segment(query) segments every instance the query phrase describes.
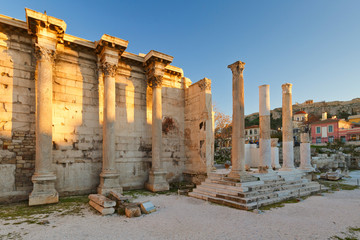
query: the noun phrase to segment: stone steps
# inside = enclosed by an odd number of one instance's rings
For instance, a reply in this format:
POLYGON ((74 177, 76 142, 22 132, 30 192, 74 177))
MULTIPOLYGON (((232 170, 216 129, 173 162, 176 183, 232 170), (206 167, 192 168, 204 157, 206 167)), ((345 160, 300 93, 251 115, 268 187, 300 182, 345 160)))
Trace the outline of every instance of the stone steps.
POLYGON ((189 196, 201 199, 223 205, 245 210, 250 210, 254 208, 271 204, 299 196, 306 196, 319 191, 321 186, 316 182, 310 182, 306 179, 300 179, 295 177, 287 176, 287 180, 280 177, 273 176, 267 180, 262 177, 263 181, 257 181, 240 183, 232 180, 228 181, 224 177, 224 175, 211 174, 208 178, 189 193, 189 196))

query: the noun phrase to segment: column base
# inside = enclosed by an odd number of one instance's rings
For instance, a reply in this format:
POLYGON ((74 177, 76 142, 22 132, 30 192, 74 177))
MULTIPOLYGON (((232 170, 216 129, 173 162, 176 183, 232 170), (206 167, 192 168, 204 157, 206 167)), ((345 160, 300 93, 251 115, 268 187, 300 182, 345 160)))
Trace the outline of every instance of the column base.
POLYGON ((293 171, 297 169, 294 167, 283 167, 277 171, 293 171))
POLYGON ((306 167, 301 167, 301 166, 297 169, 299 170, 308 172, 315 171, 315 169, 314 168, 310 166, 306 167))
POLYGON ((97 189, 98 194, 100 194, 106 196, 111 192, 109 191, 117 191, 118 193, 122 193, 123 191, 123 190, 119 183, 119 174, 117 173, 101 173, 100 176, 100 184, 97 189))
POLYGON ((276 169, 280 169, 281 167, 281 165, 279 164, 275 165, 272 165, 273 170, 275 168, 276 169))
POLYGON ((233 171, 233 170, 227 175, 226 179, 231 181, 243 183, 244 182, 248 182, 257 181, 258 179, 258 178, 253 176, 245 171, 233 171))
POLYGON ((149 179, 147 183, 145 183, 145 188, 150 191, 155 192, 164 191, 168 191, 170 188, 168 183, 166 180, 166 172, 158 171, 150 171, 149 175, 149 179))
POLYGON ((52 174, 46 174, 42 175, 34 174, 32 178, 33 186, 33 191, 30 193, 29 198, 29 206, 40 205, 55 203, 59 202, 59 197, 58 193, 55 188, 55 184, 56 176, 52 174))

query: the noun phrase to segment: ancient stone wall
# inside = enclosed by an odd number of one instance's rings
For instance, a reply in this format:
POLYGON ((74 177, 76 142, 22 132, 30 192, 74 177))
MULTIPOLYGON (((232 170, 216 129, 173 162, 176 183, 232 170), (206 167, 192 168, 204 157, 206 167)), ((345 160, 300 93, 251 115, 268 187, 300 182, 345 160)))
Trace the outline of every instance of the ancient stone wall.
MULTIPOLYGON (((101 171, 103 158, 103 138, 104 82, 102 71, 99 67, 98 56, 95 47, 95 43, 65 34, 64 41, 58 43, 53 64, 52 123, 52 170, 56 176, 55 187, 60 196, 95 192, 100 180, 99 175, 101 171)), ((35 96, 35 88, 37 67, 33 40, 29 34, 25 22, 0 16, 0 201, 8 200, 18 196, 19 200, 27 197, 33 186, 31 178, 35 170, 35 115, 36 111, 35 96)), ((165 70, 162 87, 162 148, 161 159, 163 167, 167 173, 166 178, 168 182, 182 180, 184 169, 205 172, 213 160, 213 123, 210 86, 209 80, 203 80, 187 89, 189 85, 180 68, 168 65, 165 70), (194 142, 193 146, 184 143, 194 142)), ((116 168, 120 175, 119 181, 123 189, 142 189, 148 178, 152 162, 152 88, 148 86, 146 72, 144 66, 144 56, 124 52, 120 57, 115 76, 116 87, 115 156, 116 168)))
POLYGON ((185 92, 185 149, 187 160, 185 167, 185 172, 189 174, 205 174, 211 170, 213 162, 214 150, 213 124, 211 96, 210 90, 211 88, 211 81, 205 78, 190 86, 185 92))

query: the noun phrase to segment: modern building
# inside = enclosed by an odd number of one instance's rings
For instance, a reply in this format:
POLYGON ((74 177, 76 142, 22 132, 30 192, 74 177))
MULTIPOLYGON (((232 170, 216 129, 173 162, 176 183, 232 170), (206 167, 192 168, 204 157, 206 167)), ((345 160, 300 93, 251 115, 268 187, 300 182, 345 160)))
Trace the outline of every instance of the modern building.
POLYGON ((316 144, 325 143, 331 143, 338 139, 339 139, 343 142, 354 141, 360 141, 360 127, 353 123, 344 119, 338 119, 335 117, 328 119, 326 114, 323 114, 323 118, 319 121, 311 123, 311 131, 312 143, 318 143, 316 144))
POLYGON ((258 141, 260 137, 260 129, 259 125, 251 125, 253 126, 246 127, 245 130, 245 140, 248 141, 258 141))

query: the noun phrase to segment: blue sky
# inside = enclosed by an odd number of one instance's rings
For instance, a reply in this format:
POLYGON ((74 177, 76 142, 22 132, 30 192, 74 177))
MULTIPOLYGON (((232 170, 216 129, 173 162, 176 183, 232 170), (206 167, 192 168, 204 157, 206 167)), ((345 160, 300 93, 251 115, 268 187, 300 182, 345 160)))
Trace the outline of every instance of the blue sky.
POLYGON ((293 0, 213 1, 92 1, 67 0, 57 1, 29 1, 1 0, 0 14, 25 20, 25 7, 42 12, 46 10, 47 14, 64 20, 67 24, 66 33, 94 41, 99 39, 105 33, 130 41, 127 50, 135 54, 146 53, 153 49, 174 56, 173 65, 183 68, 185 75, 194 82, 206 77, 212 80, 213 101, 222 112, 232 115, 232 75, 228 65, 238 60, 246 62, 244 73, 245 83, 245 113, 249 114, 258 111, 258 85, 270 84, 271 108, 281 107, 281 84, 288 82, 293 84, 293 103, 297 102, 301 103, 308 99, 319 101, 349 100, 360 96, 360 0, 309 0, 297 1, 293 0))

